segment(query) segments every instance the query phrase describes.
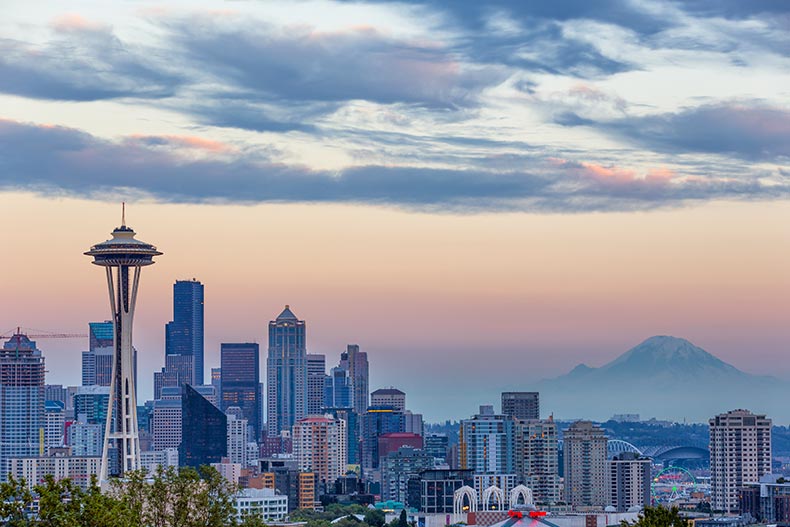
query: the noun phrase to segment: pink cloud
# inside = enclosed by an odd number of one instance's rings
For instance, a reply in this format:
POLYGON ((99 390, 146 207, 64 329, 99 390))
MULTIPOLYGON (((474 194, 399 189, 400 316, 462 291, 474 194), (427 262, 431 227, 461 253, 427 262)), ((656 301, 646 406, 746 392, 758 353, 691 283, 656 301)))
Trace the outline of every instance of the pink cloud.
POLYGON ((228 144, 218 141, 197 136, 181 135, 174 134, 170 135, 140 135, 136 134, 129 137, 137 142, 141 142, 149 146, 165 145, 189 148, 214 153, 220 153, 232 151, 234 148, 228 144))
POLYGON ((99 31, 107 29, 108 26, 100 22, 90 20, 77 13, 67 13, 62 15, 61 15, 52 20, 51 27, 56 30, 65 32, 74 31, 99 31))
POLYGON ((584 178, 591 179, 601 183, 619 185, 643 184, 660 185, 666 185, 678 179, 678 175, 674 170, 664 167, 654 168, 642 173, 635 170, 612 165, 606 166, 588 162, 575 162, 559 158, 547 158, 548 165, 565 168, 584 178))

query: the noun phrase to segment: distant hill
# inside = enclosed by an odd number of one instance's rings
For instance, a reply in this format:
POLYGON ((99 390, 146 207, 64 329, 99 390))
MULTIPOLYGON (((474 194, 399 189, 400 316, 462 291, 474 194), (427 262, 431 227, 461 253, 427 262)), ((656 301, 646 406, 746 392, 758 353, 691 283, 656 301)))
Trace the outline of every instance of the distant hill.
POLYGON ((638 413, 644 418, 652 417, 680 421, 706 422, 712 415, 736 408, 745 408, 758 413, 766 413, 777 424, 790 424, 790 383, 771 377, 748 374, 723 361, 685 339, 669 336, 653 336, 603 366, 596 368, 581 364, 563 376, 539 382, 536 387, 541 393, 541 410, 543 414, 552 413, 559 418, 587 418, 604 421, 616 413, 638 413))

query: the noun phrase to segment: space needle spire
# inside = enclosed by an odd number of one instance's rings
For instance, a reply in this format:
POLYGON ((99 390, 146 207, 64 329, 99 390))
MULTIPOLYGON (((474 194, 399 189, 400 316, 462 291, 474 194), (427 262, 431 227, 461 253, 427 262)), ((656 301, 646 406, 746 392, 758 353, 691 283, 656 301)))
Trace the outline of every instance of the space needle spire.
POLYGON ((132 328, 141 268, 154 263, 153 258, 162 254, 152 245, 136 239, 136 233, 125 224, 125 202, 122 209, 122 225, 112 230, 112 238, 93 246, 83 254, 94 257, 93 264, 105 267, 114 329, 114 357, 109 402, 102 455, 100 481, 105 481, 111 476, 122 476, 125 472, 139 469, 141 465, 137 417, 132 340, 132 328), (111 455, 111 450, 118 455, 111 455))

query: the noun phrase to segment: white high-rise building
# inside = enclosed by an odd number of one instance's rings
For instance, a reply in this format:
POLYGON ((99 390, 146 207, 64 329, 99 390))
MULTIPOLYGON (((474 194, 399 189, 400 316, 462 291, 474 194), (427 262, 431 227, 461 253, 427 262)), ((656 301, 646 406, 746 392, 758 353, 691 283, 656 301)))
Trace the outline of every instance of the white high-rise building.
POLYGON ((741 487, 749 483, 758 483, 761 476, 771 472, 771 431, 772 421, 764 415, 756 415, 747 410, 739 409, 715 416, 709 421, 710 435, 711 508, 726 513, 738 512, 739 508, 738 494, 741 487))
POLYGON ((237 407, 230 407, 226 413, 227 417, 227 456, 231 463, 235 463, 245 467, 248 464, 247 459, 248 428, 248 420, 241 418, 241 409, 237 407))
POLYGON ((63 446, 65 433, 65 404, 60 401, 55 401, 47 400, 45 403, 45 446, 46 448, 63 446))
POLYGON ((154 401, 153 415, 152 422, 153 450, 163 450, 169 448, 173 448, 177 449, 180 446, 182 438, 182 407, 180 397, 172 399, 161 399, 154 401))

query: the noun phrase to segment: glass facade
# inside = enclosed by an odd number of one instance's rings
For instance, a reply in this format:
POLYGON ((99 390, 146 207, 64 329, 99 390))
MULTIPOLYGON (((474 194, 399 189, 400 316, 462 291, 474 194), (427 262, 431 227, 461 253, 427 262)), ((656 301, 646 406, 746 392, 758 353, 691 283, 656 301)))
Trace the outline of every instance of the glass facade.
POLYGON ((45 417, 44 382, 45 374, 44 359, 40 350, 36 349, 36 343, 30 340, 24 335, 14 335, 5 343, 0 353, 0 481, 5 481, 10 468, 8 458, 35 457, 40 454, 40 430, 45 429, 45 417))
POLYGON ((221 388, 220 406, 223 411, 235 406, 240 408, 244 419, 246 419, 253 430, 256 442, 260 438, 262 405, 262 393, 260 385, 260 351, 258 343, 221 343, 221 352, 220 385, 221 388))
POLYGON ((198 467, 221 462, 222 458, 227 456, 227 416, 191 386, 185 383, 182 388, 181 404, 182 420, 182 436, 179 448, 179 464, 183 466, 198 467))
POLYGON ((290 431, 296 422, 307 414, 307 391, 306 329, 305 322, 297 318, 287 305, 277 319, 269 323, 269 344, 267 364, 267 429, 269 437, 277 435, 283 430, 290 431))
POLYGON ((191 356, 193 373, 189 383, 196 385, 204 385, 204 285, 195 279, 183 281, 176 281, 173 287, 173 320, 166 324, 166 355, 172 355, 191 356))

